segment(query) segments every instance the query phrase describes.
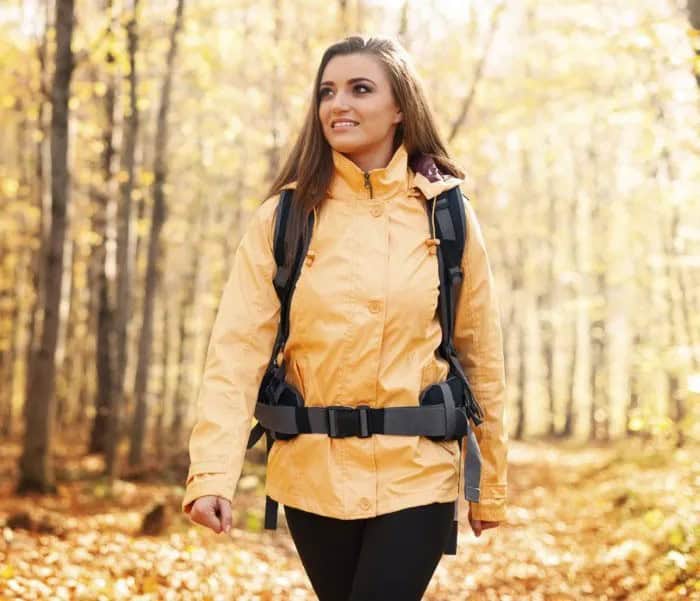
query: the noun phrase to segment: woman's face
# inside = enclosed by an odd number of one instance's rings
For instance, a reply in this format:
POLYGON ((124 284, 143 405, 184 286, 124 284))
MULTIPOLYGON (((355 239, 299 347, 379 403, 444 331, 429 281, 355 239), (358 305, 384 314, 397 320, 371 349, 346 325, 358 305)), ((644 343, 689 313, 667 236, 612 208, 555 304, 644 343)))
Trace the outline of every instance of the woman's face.
POLYGON ((395 129, 403 116, 393 96, 389 80, 380 63, 370 55, 355 52, 355 54, 334 56, 328 63, 323 71, 319 91, 319 116, 325 138, 333 149, 350 157, 357 156, 367 157, 376 153, 390 157, 395 129))

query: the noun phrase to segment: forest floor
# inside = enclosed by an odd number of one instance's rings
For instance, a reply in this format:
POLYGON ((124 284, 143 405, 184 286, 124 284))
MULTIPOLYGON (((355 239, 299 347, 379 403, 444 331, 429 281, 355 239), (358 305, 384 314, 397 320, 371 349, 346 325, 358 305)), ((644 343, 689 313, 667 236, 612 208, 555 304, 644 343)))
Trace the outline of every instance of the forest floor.
MULTIPOLYGON (((700 449, 650 450, 651 444, 635 440, 611 447, 579 447, 541 442, 510 442, 508 522, 475 538, 466 521, 466 503, 459 508, 463 519, 457 556, 443 556, 424 598, 428 601, 519 601, 700 599, 700 449)), ((19 446, 3 445, 0 454, 0 599, 105 600, 194 600, 279 601, 315 599, 280 510, 278 531, 260 531, 264 503, 258 466, 247 465, 234 506, 234 527, 229 535, 216 534, 193 524, 180 512, 181 486, 119 480, 111 495, 101 479, 85 475, 101 466, 98 458, 73 458, 74 470, 63 470, 57 495, 13 496, 19 446), (138 534, 144 515, 160 500, 166 508, 159 535, 138 534)))

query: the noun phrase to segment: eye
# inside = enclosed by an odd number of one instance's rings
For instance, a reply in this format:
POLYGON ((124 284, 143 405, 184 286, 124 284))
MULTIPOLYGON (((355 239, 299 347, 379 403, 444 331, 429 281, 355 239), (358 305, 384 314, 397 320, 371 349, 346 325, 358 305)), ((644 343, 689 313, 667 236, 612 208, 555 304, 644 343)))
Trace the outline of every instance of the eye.
MULTIPOLYGON (((368 85, 359 83, 353 86, 353 90, 361 95, 364 95, 371 92, 373 90, 368 85)), ((332 92, 332 89, 328 87, 324 87, 319 90, 318 95, 320 101, 328 96, 327 92, 332 92)))

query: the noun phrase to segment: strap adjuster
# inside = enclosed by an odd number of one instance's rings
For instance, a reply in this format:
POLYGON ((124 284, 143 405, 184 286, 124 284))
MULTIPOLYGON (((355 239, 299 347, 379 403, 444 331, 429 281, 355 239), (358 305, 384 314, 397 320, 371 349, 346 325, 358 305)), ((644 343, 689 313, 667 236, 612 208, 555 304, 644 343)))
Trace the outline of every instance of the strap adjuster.
POLYGON ((371 434, 369 430, 369 411, 370 407, 367 405, 360 405, 356 407, 337 405, 327 407, 328 425, 328 435, 332 438, 342 438, 352 436, 357 436, 363 438, 369 437, 371 434))
POLYGON ((449 268, 448 273, 450 280, 450 285, 455 286, 461 284, 463 277, 463 272, 460 266, 456 266, 449 268))
POLYGON ((361 438, 366 438, 371 436, 369 429, 369 410, 371 408, 367 405, 359 405, 357 407, 359 418, 360 431, 358 435, 361 438))

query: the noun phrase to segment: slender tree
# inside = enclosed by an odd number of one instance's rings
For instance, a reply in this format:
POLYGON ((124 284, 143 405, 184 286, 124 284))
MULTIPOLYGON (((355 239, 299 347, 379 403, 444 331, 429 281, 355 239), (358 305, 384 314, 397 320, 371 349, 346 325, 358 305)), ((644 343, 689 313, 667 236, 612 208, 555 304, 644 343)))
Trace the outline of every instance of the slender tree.
MULTIPOLYGON (((93 228, 100 236, 101 242, 94 250, 93 257, 96 279, 96 291, 93 302, 96 308, 97 320, 97 341, 96 350, 97 382, 96 411, 90 443, 90 451, 94 453, 104 453, 107 449, 108 443, 109 423, 113 418, 114 403, 115 349, 113 344, 114 318, 114 308, 110 299, 111 278, 109 274, 107 246, 108 242, 108 209, 110 198, 109 190, 112 177, 112 166, 114 151, 113 144, 115 117, 116 82, 112 72, 115 58, 111 50, 106 53, 106 60, 104 81, 105 93, 102 99, 102 149, 98 171, 101 175, 100 186, 92 192, 97 206, 93 218, 93 228)), ((104 7, 107 18, 105 36, 109 39, 113 38, 112 0, 106 0, 104 7)))
POLYGON ((700 0, 689 0, 687 5, 689 16, 689 21, 692 28, 691 34, 691 40, 695 56, 693 71, 694 76, 699 87, 700 87, 700 0))
POLYGON ((29 491, 56 492, 55 477, 52 460, 52 440, 55 415, 55 356, 58 332, 63 270, 63 252, 66 229, 66 216, 69 199, 69 184, 70 178, 67 164, 70 86, 74 65, 71 43, 73 34, 74 0, 57 0, 55 10, 56 43, 55 66, 52 88, 51 153, 51 220, 49 246, 45 255, 45 267, 42 285, 45 291, 45 301, 40 346, 30 373, 32 377, 29 383, 26 404, 24 444, 19 467, 20 475, 17 493, 29 491))
POLYGON ((160 234, 166 218, 166 207, 164 185, 167 178, 167 163, 166 156, 168 136, 167 119, 170 107, 170 100, 175 60, 177 50, 178 34, 181 28, 185 0, 178 0, 175 18, 171 32, 169 48, 166 61, 166 69, 162 86, 155 139, 153 198, 153 208, 149 238, 142 326, 140 336, 134 397, 136 405, 130 434, 129 465, 134 466, 141 464, 146 426, 147 411, 146 398, 153 329, 153 311, 156 291, 158 286, 158 254, 160 234))

